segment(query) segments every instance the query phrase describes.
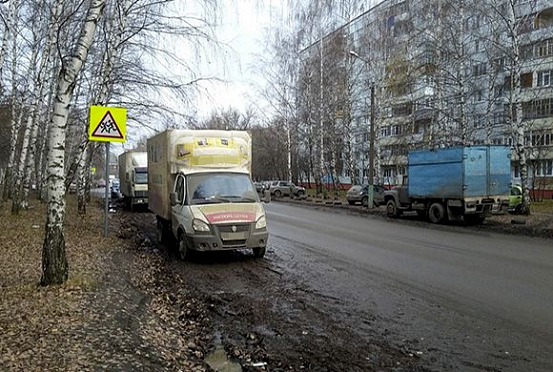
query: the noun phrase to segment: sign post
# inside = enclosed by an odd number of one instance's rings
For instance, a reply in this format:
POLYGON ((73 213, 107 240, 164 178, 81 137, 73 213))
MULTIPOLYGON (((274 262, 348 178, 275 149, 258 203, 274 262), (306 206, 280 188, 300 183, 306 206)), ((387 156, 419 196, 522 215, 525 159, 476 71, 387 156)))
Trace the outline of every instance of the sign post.
POLYGON ((126 109, 115 107, 91 106, 90 110, 89 133, 89 141, 98 141, 106 143, 105 182, 104 226, 103 231, 104 236, 107 236, 108 232, 109 195, 109 154, 110 142, 126 142, 126 109))

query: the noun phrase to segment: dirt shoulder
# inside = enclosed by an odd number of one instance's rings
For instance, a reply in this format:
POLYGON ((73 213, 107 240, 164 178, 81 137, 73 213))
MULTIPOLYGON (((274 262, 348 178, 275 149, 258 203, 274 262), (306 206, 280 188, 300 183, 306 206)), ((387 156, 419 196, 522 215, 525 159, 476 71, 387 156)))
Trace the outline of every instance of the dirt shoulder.
MULTIPOLYGON (((469 226, 458 224, 451 224, 451 226, 482 231, 528 236, 549 239, 553 239, 553 213, 536 212, 528 216, 506 214, 500 215, 493 215, 487 218, 482 225, 469 226)), ((351 206, 343 203, 335 204, 329 201, 323 202, 317 202, 313 200, 295 199, 282 197, 277 199, 273 198, 271 202, 294 204, 312 208, 321 209, 329 212, 340 213, 345 213, 389 219, 386 215, 385 207, 383 206, 369 210, 358 205, 351 206)), ((425 221, 421 221, 414 213, 407 213, 403 217, 393 220, 399 223, 418 224, 429 224, 425 221)))
POLYGON ((155 293, 157 261, 140 255, 133 241, 117 238, 119 220, 111 215, 112 232, 107 239, 101 236, 101 210, 97 205, 90 205, 87 216, 78 216, 74 201, 70 196, 66 228, 66 246, 70 270, 67 284, 45 288, 39 286, 42 242, 44 236, 45 206, 36 201, 32 202, 33 208, 13 217, 5 207, 0 213, 0 370, 72 370, 76 371, 106 369, 111 370, 170 370, 205 371, 201 358, 197 358, 185 345, 196 336, 194 327, 183 327, 173 309, 160 303, 160 297, 155 293))

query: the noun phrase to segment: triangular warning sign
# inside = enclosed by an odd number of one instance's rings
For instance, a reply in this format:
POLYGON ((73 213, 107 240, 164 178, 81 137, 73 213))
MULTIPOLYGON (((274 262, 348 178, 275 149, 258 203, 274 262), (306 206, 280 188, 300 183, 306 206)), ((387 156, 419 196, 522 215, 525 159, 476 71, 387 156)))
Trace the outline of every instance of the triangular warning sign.
POLYGON ((91 135, 93 137, 97 137, 117 139, 122 139, 124 138, 117 124, 109 110, 108 110, 91 135))

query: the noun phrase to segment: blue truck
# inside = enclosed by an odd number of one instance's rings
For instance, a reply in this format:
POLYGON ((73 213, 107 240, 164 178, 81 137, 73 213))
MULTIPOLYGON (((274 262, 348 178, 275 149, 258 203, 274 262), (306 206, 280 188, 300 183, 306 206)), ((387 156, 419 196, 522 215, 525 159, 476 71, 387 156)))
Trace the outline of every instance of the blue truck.
POLYGON ((434 223, 442 223, 448 221, 463 221, 467 223, 481 223, 493 211, 504 211, 508 208, 511 182, 510 164, 510 148, 505 146, 465 146, 431 150, 419 150, 411 151, 408 156, 407 184, 385 192, 386 211, 389 217, 397 217, 406 211, 416 211, 420 217, 427 218, 434 223))

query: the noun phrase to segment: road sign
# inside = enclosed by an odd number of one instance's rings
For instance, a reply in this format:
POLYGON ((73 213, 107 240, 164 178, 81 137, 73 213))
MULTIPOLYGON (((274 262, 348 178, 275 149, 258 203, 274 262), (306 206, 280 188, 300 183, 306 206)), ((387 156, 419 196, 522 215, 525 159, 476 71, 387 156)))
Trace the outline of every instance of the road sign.
POLYGON ((96 168, 95 167, 91 167, 91 174, 94 175, 96 174, 96 168))
POLYGON ((89 134, 89 141, 114 142, 126 142, 126 108, 96 106, 91 106, 90 111, 89 134))

